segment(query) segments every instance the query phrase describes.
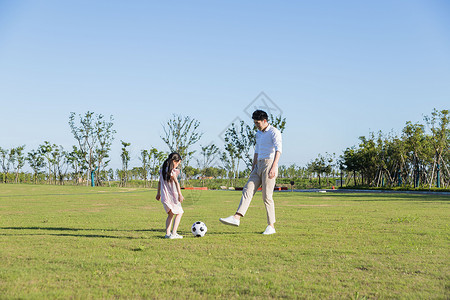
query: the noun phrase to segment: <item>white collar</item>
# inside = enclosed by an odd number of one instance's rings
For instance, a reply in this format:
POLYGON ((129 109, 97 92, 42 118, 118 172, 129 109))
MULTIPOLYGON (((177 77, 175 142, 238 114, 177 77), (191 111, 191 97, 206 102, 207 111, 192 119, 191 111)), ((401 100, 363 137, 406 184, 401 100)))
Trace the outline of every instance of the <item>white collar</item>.
POLYGON ((262 132, 266 132, 270 129, 271 125, 269 123, 268 126, 264 129, 266 130, 259 130, 262 132))

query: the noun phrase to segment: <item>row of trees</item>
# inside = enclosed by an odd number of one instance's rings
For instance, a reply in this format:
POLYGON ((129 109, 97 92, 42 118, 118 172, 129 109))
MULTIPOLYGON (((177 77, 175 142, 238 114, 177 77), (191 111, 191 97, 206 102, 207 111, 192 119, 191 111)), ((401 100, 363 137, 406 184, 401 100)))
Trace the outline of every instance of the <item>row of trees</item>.
MULTIPOLYGON (((94 184, 101 185, 106 181, 118 179, 121 185, 126 186, 129 179, 139 179, 150 183, 157 178, 160 167, 168 153, 152 147, 141 151, 139 157, 141 166, 130 169, 129 165, 130 159, 129 147, 131 142, 120 141, 122 145, 121 154, 122 168, 115 171, 109 168, 111 147, 116 132, 113 128, 113 117, 106 118, 102 115, 87 111, 83 116, 70 113, 69 122, 70 129, 76 143, 71 150, 67 150, 62 146, 46 141, 26 154, 24 151, 25 145, 9 149, 0 148, 0 162, 2 169, 2 182, 22 182, 31 176, 20 172, 27 161, 33 172, 33 179, 35 183, 44 181, 50 184, 64 184, 68 179, 76 184, 90 184, 91 179, 94 184), (11 172, 16 176, 11 181, 11 172)), ((200 122, 188 116, 174 115, 163 127, 164 135, 160 137, 167 145, 169 152, 179 152, 183 158, 182 168, 186 169, 185 178, 202 177, 217 177, 234 179, 242 175, 241 169, 242 163, 249 169, 252 163, 251 153, 255 142, 255 129, 242 121, 238 124, 233 124, 225 131, 225 145, 223 151, 216 144, 200 145, 200 150, 197 156, 193 146, 200 141, 203 134, 199 130, 200 122), (216 166, 220 161, 222 166, 216 166), (198 168, 194 167, 195 162, 198 168)), ((283 131, 285 127, 286 121, 280 117, 271 117, 271 123, 283 131)))
POLYGON ((448 110, 438 111, 434 109, 430 116, 424 116, 425 124, 407 122, 400 135, 378 133, 377 135, 371 133, 369 137, 361 137, 358 147, 347 148, 344 152, 342 159, 343 166, 348 172, 353 174, 354 184, 374 186, 392 185, 406 185, 416 187, 425 186, 430 188, 434 186, 439 187, 448 187, 450 183, 450 116, 448 110))
POLYGON ((331 174, 335 176, 339 174, 345 178, 346 184, 377 187, 407 186, 416 188, 449 187, 450 183, 450 115, 448 110, 439 111, 434 109, 430 116, 423 117, 426 124, 407 122, 400 135, 392 133, 386 134, 382 132, 370 133, 368 137, 364 136, 359 138, 360 142, 357 146, 347 148, 342 155, 337 158, 334 154, 320 155, 308 164, 307 168, 318 176, 331 174))
MULTIPOLYGON (((63 184, 69 180, 77 184, 89 184, 92 178, 97 186, 109 181, 118 180, 122 186, 126 186, 129 180, 138 179, 150 184, 157 179, 160 166, 169 152, 178 151, 183 157, 183 169, 184 179, 201 178, 229 178, 232 182, 238 178, 248 176, 252 163, 252 158, 256 132, 254 126, 241 121, 237 124, 233 124, 225 131, 223 149, 214 144, 200 145, 198 153, 192 147, 201 140, 203 134, 199 131, 200 123, 191 117, 175 115, 162 126, 164 134, 160 137, 166 144, 169 151, 165 152, 153 147, 140 151, 140 166, 130 168, 129 142, 121 141, 122 147, 121 156, 122 168, 115 170, 109 168, 111 147, 115 133, 112 116, 108 118, 89 112, 83 115, 70 114, 69 125, 76 143, 69 151, 59 145, 45 142, 26 154, 24 145, 9 149, 0 148, 0 165, 2 169, 2 182, 19 182, 32 179, 35 183, 44 181, 50 184, 63 184), (21 172, 27 161, 32 170, 32 174, 21 172)), ((449 127, 450 119, 448 110, 438 111, 434 109, 430 116, 424 116, 425 124, 407 122, 400 135, 377 133, 370 133, 368 137, 359 137, 360 142, 357 146, 349 147, 338 157, 334 154, 320 154, 304 167, 293 165, 279 167, 279 178, 288 178, 319 179, 319 185, 322 178, 342 177, 347 185, 386 186, 404 185, 414 187, 425 186, 448 187, 450 183, 450 131, 449 127)), ((286 119, 270 116, 270 123, 283 132, 286 126, 286 119)))

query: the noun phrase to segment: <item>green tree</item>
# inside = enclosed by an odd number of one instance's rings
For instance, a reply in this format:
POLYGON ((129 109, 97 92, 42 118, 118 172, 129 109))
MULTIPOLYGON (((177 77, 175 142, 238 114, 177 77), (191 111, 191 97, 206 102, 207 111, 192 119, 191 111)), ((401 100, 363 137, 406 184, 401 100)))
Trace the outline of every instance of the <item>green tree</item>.
POLYGON ((12 149, 4 149, 0 147, 0 160, 2 168, 3 174, 3 182, 6 183, 7 183, 9 171, 12 163, 13 163, 14 159, 14 150, 12 149))
POLYGON ((167 121, 166 125, 163 125, 164 135, 165 136, 161 136, 162 140, 166 143, 170 151, 179 153, 182 157, 183 161, 182 165, 189 165, 190 159, 195 152, 190 150, 192 146, 200 140, 203 134, 198 131, 199 125, 200 127, 200 122, 195 119, 188 116, 174 115, 173 114, 173 118, 167 121))
POLYGON ((12 157, 11 161, 15 172, 15 177, 14 182, 17 183, 19 182, 19 177, 20 171, 23 167, 25 164, 25 155, 23 150, 25 149, 25 145, 21 145, 23 146, 19 146, 12 149, 12 157))
POLYGON ((211 144, 207 146, 201 146, 201 159, 197 160, 199 166, 202 173, 202 186, 204 186, 204 179, 207 175, 206 174, 207 170, 211 167, 211 165, 219 152, 219 148, 214 144, 211 144))
POLYGON ((72 146, 72 151, 67 153, 66 154, 66 160, 68 164, 69 164, 73 171, 73 175, 72 176, 75 183, 75 184, 79 184, 83 179, 83 175, 82 175, 88 168, 84 159, 84 155, 82 151, 75 146, 72 146))
POLYGON ((282 133, 283 133, 286 127, 286 118, 284 118, 280 115, 281 116, 274 116, 271 114, 270 113, 269 119, 269 123, 276 128, 282 133))
POLYGON ((68 165, 67 154, 64 150, 63 146, 59 145, 60 146, 54 145, 53 145, 51 154, 51 160, 55 182, 55 185, 59 179, 59 185, 63 185, 64 181, 64 177, 66 176, 67 170, 68 165))
POLYGON ((251 168, 250 149, 252 145, 247 135, 249 132, 253 133, 253 130, 246 131, 248 126, 242 120, 238 126, 232 122, 231 126, 225 131, 225 150, 227 154, 222 158, 227 160, 229 165, 233 167, 232 171, 234 175, 233 176, 235 179, 238 175, 241 160, 246 164, 247 168, 251 168))
POLYGON ((201 170, 198 169, 191 166, 186 166, 184 169, 185 174, 188 179, 192 179, 201 174, 202 173, 201 170))
POLYGON ((327 153, 326 153, 325 157, 320 154, 318 156, 315 160, 311 161, 307 166, 311 171, 317 174, 319 181, 319 186, 321 186, 321 175, 324 174, 327 176, 331 173, 333 166, 333 159, 331 155, 327 153))
POLYGON ((150 167, 149 166, 149 154, 147 150, 141 150, 141 154, 140 159, 142 163, 142 170, 143 174, 142 175, 144 182, 144 186, 146 189, 147 185, 147 175, 149 171, 150 167))
POLYGON ((39 150, 41 154, 45 159, 48 173, 47 171, 47 183, 49 184, 51 183, 52 175, 52 168, 53 164, 52 157, 53 148, 57 146, 54 143, 53 145, 49 142, 44 140, 44 144, 39 145, 39 150))
POLYGON ((102 184, 100 173, 106 170, 110 162, 109 153, 111 150, 112 141, 114 140, 114 135, 116 132, 113 128, 113 116, 110 116, 109 120, 106 120, 104 116, 100 114, 97 117, 96 121, 95 130, 97 137, 98 143, 97 147, 95 151, 95 157, 97 169, 96 172, 96 176, 97 186, 102 184))
MULTIPOLYGON (((439 110, 434 109, 430 116, 425 116, 424 118, 431 131, 432 135, 430 139, 430 142, 433 147, 434 153, 433 162, 433 166, 430 178, 429 179, 429 187, 431 188, 432 184, 435 179, 435 175, 440 168, 440 166, 447 167, 443 160, 444 156, 443 154, 449 152, 450 146, 449 142, 450 138, 450 116, 448 110, 437 111, 439 110)), ((439 187, 441 184, 441 177, 439 180, 439 187)), ((448 173, 448 168, 446 170, 448 173)))
POLYGON ((400 137, 392 134, 384 135, 381 131, 376 138, 372 132, 368 138, 361 136, 358 147, 347 148, 342 157, 343 165, 349 174, 353 172, 354 184, 357 185, 356 178, 358 174, 361 178, 361 184, 366 184, 370 186, 399 185, 418 187, 426 184, 430 189, 435 182, 437 186, 450 184, 450 175, 448 163, 450 147, 450 131, 449 127, 450 121, 448 110, 439 111, 435 109, 430 116, 424 116, 431 133, 427 134, 424 125, 407 121, 400 137), (445 176, 437 176, 442 166, 445 176))
POLYGON ((228 142, 229 143, 226 143, 224 149, 226 151, 221 152, 220 156, 221 158, 221 162, 225 170, 227 171, 228 177, 230 180, 230 185, 234 185, 235 183, 235 179, 237 178, 238 174, 240 156, 238 152, 238 150, 233 144, 233 143, 228 142))
POLYGON ((93 112, 87 111, 84 116, 80 115, 78 117, 78 122, 76 119, 76 114, 73 112, 70 113, 69 124, 72 133, 78 144, 79 150, 82 154, 87 166, 86 175, 86 183, 90 184, 88 179, 92 171, 97 167, 97 171, 99 172, 105 168, 109 161, 104 160, 109 157, 109 153, 111 145, 115 132, 112 128, 113 124, 113 118, 111 115, 109 121, 105 121, 103 114, 95 115, 93 112))
POLYGON ((33 150, 29 152, 26 158, 28 162, 34 173, 34 183, 37 184, 37 177, 39 173, 42 168, 45 168, 46 165, 45 160, 40 150, 38 148, 37 150, 33 150))
POLYGON ((148 156, 149 173, 150 177, 150 188, 152 188, 153 182, 154 179, 158 178, 159 174, 160 167, 161 167, 165 159, 166 154, 162 151, 159 151, 157 148, 153 147, 149 149, 148 156))
POLYGON ((426 154, 428 146, 428 142, 427 138, 425 134, 424 125, 418 123, 414 124, 408 121, 405 126, 403 130, 403 135, 402 137, 405 144, 406 155, 408 163, 410 167, 409 173, 413 180, 413 186, 417 188, 420 184, 420 180, 421 170, 423 171, 422 165, 425 159, 426 154))
POLYGON ((128 150, 127 149, 131 144, 132 143, 128 143, 121 140, 122 146, 121 158, 122 162, 122 168, 121 185, 125 187, 127 185, 128 175, 128 164, 130 160, 130 155, 128 150))

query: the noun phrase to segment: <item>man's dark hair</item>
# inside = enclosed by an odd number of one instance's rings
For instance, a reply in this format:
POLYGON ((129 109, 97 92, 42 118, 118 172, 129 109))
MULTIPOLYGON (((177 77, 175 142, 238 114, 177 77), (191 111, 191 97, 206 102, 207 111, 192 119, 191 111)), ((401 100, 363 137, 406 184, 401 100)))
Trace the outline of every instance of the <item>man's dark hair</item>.
POLYGON ((261 121, 264 120, 268 120, 268 116, 266 112, 261 110, 257 110, 253 112, 252 119, 255 120, 261 121))

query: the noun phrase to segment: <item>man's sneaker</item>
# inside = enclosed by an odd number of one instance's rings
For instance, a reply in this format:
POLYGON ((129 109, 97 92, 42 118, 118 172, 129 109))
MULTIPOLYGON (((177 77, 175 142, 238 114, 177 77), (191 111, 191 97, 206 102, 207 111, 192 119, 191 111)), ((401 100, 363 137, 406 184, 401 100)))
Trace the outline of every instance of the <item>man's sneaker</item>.
POLYGON ((264 232, 261 234, 268 235, 276 233, 275 228, 269 225, 268 225, 264 232))
POLYGON ((176 234, 172 234, 170 235, 170 239, 181 239, 184 237, 182 236, 177 233, 176 234))
POLYGON ((234 218, 234 216, 230 216, 226 218, 221 218, 218 220, 224 224, 234 226, 239 226, 240 222, 240 220, 234 218))
POLYGON ((171 238, 171 234, 167 235, 167 233, 164 238, 166 239, 170 239, 171 238))

